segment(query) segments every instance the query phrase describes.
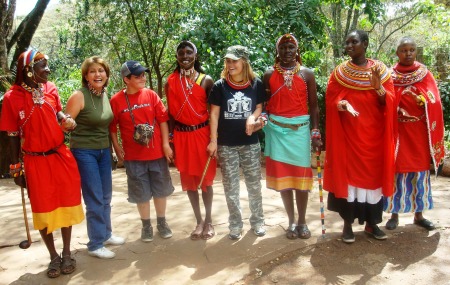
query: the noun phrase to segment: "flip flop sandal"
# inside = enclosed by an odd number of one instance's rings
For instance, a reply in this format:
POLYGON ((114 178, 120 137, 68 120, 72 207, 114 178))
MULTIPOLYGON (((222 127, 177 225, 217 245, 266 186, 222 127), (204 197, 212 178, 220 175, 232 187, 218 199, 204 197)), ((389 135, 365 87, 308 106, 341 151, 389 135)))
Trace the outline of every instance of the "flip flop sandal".
POLYGON ((61 269, 61 273, 64 274, 69 274, 73 273, 76 269, 76 260, 71 257, 71 255, 66 255, 62 257, 61 269))
POLYGON ((55 278, 59 277, 61 273, 61 268, 60 270, 61 264, 61 260, 60 256, 58 256, 53 259, 50 262, 46 273, 47 277, 51 278, 55 278))
POLYGON ((195 229, 190 235, 191 240, 198 240, 202 238, 202 234, 204 226, 204 222, 201 222, 201 223, 197 225, 195 229))
POLYGON ((302 224, 297 226, 298 237, 302 239, 309 239, 311 237, 311 233, 306 224, 302 224))
POLYGON ((206 240, 210 239, 215 236, 215 233, 213 225, 210 223, 206 223, 204 226, 203 232, 202 235, 202 239, 206 240))
POLYGON ((291 226, 287 228, 286 233, 286 237, 289 239, 293 240, 298 238, 298 234, 296 224, 292 224, 291 226))

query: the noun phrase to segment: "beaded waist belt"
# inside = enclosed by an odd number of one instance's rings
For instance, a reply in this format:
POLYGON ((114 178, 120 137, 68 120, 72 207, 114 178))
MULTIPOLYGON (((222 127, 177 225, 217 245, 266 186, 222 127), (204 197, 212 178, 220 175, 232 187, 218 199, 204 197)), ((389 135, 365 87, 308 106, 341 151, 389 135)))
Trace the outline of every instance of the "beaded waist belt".
POLYGON ((57 153, 57 151, 62 145, 62 144, 58 146, 45 152, 33 152, 27 151, 22 149, 22 150, 26 155, 39 156, 45 156, 50 155, 56 153, 57 153))
POLYGON ((176 131, 185 132, 191 132, 209 125, 209 121, 208 120, 204 122, 197 125, 186 125, 181 123, 177 121, 175 121, 175 129, 176 131))
POLYGON ((403 123, 410 122, 416 122, 422 120, 425 116, 425 114, 421 115, 420 117, 416 118, 398 118, 398 121, 403 123))
POLYGON ((275 120, 270 117, 269 116, 269 121, 276 125, 277 125, 284 128, 289 128, 295 131, 299 128, 301 127, 309 124, 309 121, 305 122, 301 124, 287 124, 275 121, 275 120))

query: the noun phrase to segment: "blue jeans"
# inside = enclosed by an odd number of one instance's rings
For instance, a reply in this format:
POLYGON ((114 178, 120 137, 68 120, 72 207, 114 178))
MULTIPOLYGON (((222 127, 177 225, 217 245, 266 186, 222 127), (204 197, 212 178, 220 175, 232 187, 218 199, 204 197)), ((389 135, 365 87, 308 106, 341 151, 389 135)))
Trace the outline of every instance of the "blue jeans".
POLYGON ((104 242, 111 237, 111 210, 112 188, 112 180, 111 157, 109 148, 101 149, 88 149, 76 148, 71 150, 77 162, 81 180, 82 193, 86 209, 87 230, 89 241, 87 245, 89 251, 93 251, 102 247, 104 242))

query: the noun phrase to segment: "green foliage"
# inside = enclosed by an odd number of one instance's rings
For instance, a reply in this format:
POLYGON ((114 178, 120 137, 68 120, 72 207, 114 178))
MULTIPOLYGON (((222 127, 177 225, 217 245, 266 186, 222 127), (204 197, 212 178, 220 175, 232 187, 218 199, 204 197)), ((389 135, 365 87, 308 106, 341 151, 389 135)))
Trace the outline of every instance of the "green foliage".
POLYGON ((450 82, 448 82, 442 81, 438 83, 438 86, 440 94, 443 109, 443 113, 445 128, 447 131, 447 138, 450 139, 448 136, 449 135, 450 125, 450 82))

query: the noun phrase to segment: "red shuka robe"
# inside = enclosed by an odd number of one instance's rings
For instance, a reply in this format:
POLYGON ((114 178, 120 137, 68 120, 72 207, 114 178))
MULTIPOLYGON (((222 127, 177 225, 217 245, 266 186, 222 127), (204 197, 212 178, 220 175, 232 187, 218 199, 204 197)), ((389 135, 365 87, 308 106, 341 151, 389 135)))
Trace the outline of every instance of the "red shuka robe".
POLYGON ((335 69, 330 77, 326 93, 326 159, 324 169, 324 189, 333 193, 338 198, 347 198, 349 185, 361 188, 374 190, 381 187, 384 196, 392 196, 395 167, 396 113, 397 105, 392 80, 389 72, 384 64, 378 61, 368 59, 368 64, 364 67, 358 67, 347 60, 335 69), (383 106, 379 103, 377 94, 370 84, 367 74, 373 65, 379 65, 382 75, 381 80, 386 93, 385 98, 387 103, 383 106), (349 112, 338 112, 337 103, 342 100, 347 100, 360 115, 354 118, 349 112))

